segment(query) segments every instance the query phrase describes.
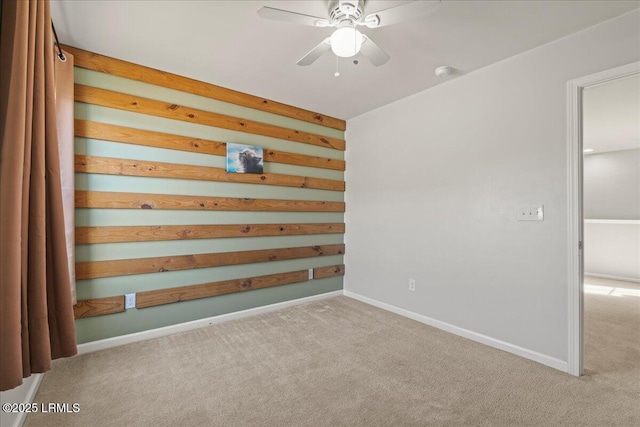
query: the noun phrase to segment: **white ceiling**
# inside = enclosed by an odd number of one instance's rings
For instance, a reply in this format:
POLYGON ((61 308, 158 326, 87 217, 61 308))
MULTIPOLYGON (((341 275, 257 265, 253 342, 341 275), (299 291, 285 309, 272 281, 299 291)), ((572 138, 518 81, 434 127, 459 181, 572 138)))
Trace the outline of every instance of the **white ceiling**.
MULTIPOLYGON (((324 0, 276 1, 111 1, 52 0, 52 16, 62 43, 193 78, 344 119, 350 118, 459 76, 638 8, 640 1, 444 1, 436 13, 423 20, 363 31, 392 56, 388 64, 375 68, 360 56, 358 65, 353 65, 350 58, 340 60, 341 77, 334 77, 336 58, 330 52, 308 67, 297 66, 296 61, 331 33, 331 29, 309 27, 258 18, 256 11, 263 5, 324 17, 329 4, 324 0), (443 79, 435 77, 434 68, 447 64, 458 70, 457 74, 443 79)), ((365 4, 365 14, 401 4, 406 1, 369 1, 365 4)))
POLYGON ((585 89, 583 95, 583 144, 584 148, 594 149, 594 154, 603 152, 634 149, 640 148, 640 75, 635 75, 585 89))

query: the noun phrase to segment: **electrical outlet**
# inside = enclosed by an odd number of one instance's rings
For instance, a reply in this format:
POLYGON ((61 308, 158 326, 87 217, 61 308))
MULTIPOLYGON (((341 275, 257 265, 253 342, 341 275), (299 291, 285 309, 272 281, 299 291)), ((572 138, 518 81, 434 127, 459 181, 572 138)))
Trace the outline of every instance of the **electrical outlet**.
POLYGON ((518 207, 518 221, 544 221, 544 205, 539 206, 529 207, 518 207))
POLYGON ((309 270, 308 268, 308 279, 310 280, 314 279, 314 271, 311 267, 309 270))
POLYGON ((416 287, 416 284, 414 279, 408 279, 408 290, 411 291, 415 291, 416 287))
POLYGON ((125 309, 131 309, 136 307, 136 296, 135 292, 130 294, 125 294, 125 309))

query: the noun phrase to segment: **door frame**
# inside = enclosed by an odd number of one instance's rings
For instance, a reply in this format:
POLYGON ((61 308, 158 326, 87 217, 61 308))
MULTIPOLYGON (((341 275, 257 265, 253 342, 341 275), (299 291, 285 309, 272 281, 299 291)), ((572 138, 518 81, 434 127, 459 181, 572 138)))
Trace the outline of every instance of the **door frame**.
POLYGON ((584 354, 583 295, 584 262, 583 239, 583 170, 582 97, 583 89, 593 86, 640 73, 640 61, 639 61, 572 80, 567 83, 567 193, 568 199, 567 214, 568 280, 568 362, 567 369, 569 374, 579 376, 584 373, 583 358, 584 354))

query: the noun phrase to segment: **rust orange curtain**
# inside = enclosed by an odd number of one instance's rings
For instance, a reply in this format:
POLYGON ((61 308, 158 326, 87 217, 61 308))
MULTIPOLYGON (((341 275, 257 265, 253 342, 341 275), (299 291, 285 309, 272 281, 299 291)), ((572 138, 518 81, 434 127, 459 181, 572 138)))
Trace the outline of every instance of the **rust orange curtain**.
POLYGON ((60 170, 66 243, 68 259, 68 267, 70 278, 71 297, 74 304, 77 302, 75 280, 75 190, 74 181, 75 177, 74 162, 74 71, 73 56, 64 50, 64 61, 58 57, 58 48, 51 46, 54 51, 57 127, 60 163, 60 170))
POLYGON ((0 391, 19 386, 25 376, 50 369, 52 359, 76 354, 75 331, 65 231, 58 139, 54 67, 49 0, 3 0, 1 4, 0 55, 0 252, 0 391))

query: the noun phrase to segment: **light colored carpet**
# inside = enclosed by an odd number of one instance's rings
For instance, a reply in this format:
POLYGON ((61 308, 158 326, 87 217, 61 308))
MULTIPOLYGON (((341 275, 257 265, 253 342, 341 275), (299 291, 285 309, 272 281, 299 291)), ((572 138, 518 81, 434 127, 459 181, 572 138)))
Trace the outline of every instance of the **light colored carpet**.
POLYGON ((331 425, 382 426, 426 425, 458 426, 640 426, 640 298, 588 294, 587 299, 587 375, 579 379, 510 354, 441 331, 345 297, 332 298, 258 316, 58 361, 44 378, 35 402, 80 403, 79 414, 30 414, 25 426, 322 426, 331 425))

